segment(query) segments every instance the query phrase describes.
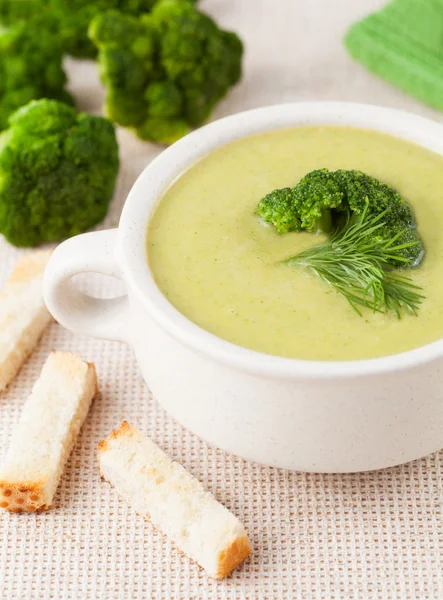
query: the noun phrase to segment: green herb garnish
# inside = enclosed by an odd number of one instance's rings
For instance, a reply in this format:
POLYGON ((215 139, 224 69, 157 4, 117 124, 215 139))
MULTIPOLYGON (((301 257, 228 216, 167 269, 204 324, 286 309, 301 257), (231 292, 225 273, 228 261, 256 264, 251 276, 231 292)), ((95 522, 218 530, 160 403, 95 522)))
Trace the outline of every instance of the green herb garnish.
POLYGON ((381 234, 386 226, 384 220, 387 210, 375 216, 370 215, 368 205, 363 212, 359 221, 352 224, 349 219, 344 227, 336 230, 326 242, 308 249, 285 261, 288 265, 304 267, 310 270, 344 296, 355 311, 361 316, 360 307, 368 308, 376 312, 394 312, 400 319, 402 309, 415 315, 423 299, 422 288, 414 284, 410 278, 393 271, 393 265, 402 266, 410 266, 414 259, 404 256, 404 251, 420 243, 420 240, 404 243, 398 243, 404 232, 399 231, 389 239, 385 239, 381 234))

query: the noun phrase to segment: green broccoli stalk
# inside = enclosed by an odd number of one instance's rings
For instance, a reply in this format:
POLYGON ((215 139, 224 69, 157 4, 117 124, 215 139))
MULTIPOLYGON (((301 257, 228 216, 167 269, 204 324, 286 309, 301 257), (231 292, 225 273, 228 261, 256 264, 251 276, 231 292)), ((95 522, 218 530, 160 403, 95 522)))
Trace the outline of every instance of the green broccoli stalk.
POLYGON ((87 32, 90 21, 99 13, 112 9, 116 9, 126 14, 137 15, 150 11, 158 0, 0 0, 0 22, 7 24, 13 24, 19 21, 24 20, 30 25, 34 16, 43 14, 52 19, 56 19, 58 24, 56 37, 61 41, 64 52, 73 56, 88 58, 94 58, 97 53, 96 47, 88 38, 87 32))
POLYGON ((286 188, 275 190, 259 201, 257 212, 264 221, 273 225, 280 234, 292 231, 322 231, 329 232, 357 222, 366 209, 368 218, 383 213, 383 227, 377 229, 376 235, 379 240, 388 240, 396 236, 397 245, 408 244, 398 253, 409 261, 406 266, 417 266, 424 256, 424 247, 417 231, 413 210, 397 191, 366 174, 355 170, 339 170, 331 173, 327 168, 310 172, 293 188, 286 188))
POLYGON ((70 95, 64 88, 67 79, 62 67, 62 51, 54 30, 49 27, 49 20, 37 18, 33 22, 36 31, 24 22, 20 22, 10 28, 0 32, 0 130, 7 127, 9 116, 20 107, 32 100, 45 97, 61 100, 72 105, 72 99, 70 95), (39 27, 44 21, 45 27, 39 27))
POLYGON ((101 221, 106 214, 113 192, 119 165, 118 148, 113 125, 106 119, 84 113, 77 114, 75 110, 63 103, 52 100, 44 99, 30 102, 10 117, 10 127, 0 137, 0 232, 13 244, 19 246, 34 246, 43 242, 56 242, 85 231, 101 221))
POLYGON ((113 11, 98 15, 90 24, 89 35, 99 49, 99 62, 101 77, 107 89, 106 112, 109 117, 121 125, 134 128, 140 138, 167 144, 171 143, 208 119, 214 107, 241 78, 242 43, 234 33, 221 30, 210 18, 197 10, 188 0, 160 0, 154 7, 151 13, 136 18, 113 11))

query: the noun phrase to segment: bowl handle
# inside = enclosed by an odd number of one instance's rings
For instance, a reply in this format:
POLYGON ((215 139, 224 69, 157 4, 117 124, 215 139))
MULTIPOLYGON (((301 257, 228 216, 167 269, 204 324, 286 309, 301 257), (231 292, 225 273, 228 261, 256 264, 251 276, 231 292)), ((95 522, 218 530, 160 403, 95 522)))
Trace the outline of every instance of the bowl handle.
POLYGON ((109 299, 99 299, 85 294, 76 289, 71 282, 72 277, 81 273, 92 272, 122 279, 122 271, 115 257, 117 229, 113 229, 79 235, 65 241, 56 248, 45 270, 43 288, 44 300, 50 312, 61 325, 73 332, 111 340, 129 342, 130 327, 128 296, 124 295, 109 299))

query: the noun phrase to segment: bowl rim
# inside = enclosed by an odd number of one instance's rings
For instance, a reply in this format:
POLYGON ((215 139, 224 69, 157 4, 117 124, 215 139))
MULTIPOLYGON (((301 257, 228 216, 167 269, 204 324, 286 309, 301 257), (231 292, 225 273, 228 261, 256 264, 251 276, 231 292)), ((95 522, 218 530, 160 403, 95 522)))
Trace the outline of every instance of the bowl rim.
POLYGON ((341 102, 300 102, 262 107, 238 113, 213 122, 189 134, 162 152, 145 168, 132 187, 125 204, 120 221, 117 245, 117 257, 122 264, 123 276, 129 288, 159 326, 186 347, 221 364, 261 377, 300 379, 336 379, 393 373, 413 368, 440 358, 443 354, 443 339, 402 353, 379 358, 339 361, 320 361, 281 357, 252 350, 225 340, 201 328, 179 312, 166 298, 157 286, 146 261, 146 238, 149 220, 162 195, 178 176, 210 152, 233 141, 273 130, 312 125, 332 125, 356 127, 383 132, 416 144, 443 155, 443 125, 429 119, 399 110, 372 105, 341 102))

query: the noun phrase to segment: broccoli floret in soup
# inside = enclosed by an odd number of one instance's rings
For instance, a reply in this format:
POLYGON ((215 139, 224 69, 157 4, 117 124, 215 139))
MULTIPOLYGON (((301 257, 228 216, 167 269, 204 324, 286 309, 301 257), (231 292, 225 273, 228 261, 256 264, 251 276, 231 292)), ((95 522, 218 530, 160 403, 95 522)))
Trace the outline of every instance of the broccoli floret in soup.
POLYGON ((336 231, 358 221, 366 210, 367 216, 376 216, 383 213, 383 227, 378 227, 373 236, 381 240, 394 240, 396 245, 407 244, 399 253, 407 261, 407 266, 417 266, 422 260, 424 253, 424 247, 417 230, 413 210, 397 191, 373 177, 357 170, 339 170, 332 172, 327 169, 320 169, 311 172, 304 176, 299 183, 292 188, 281 188, 273 191, 260 200, 256 213, 266 222, 273 225, 279 233, 304 230, 314 232, 318 231, 329 232, 336 231))

